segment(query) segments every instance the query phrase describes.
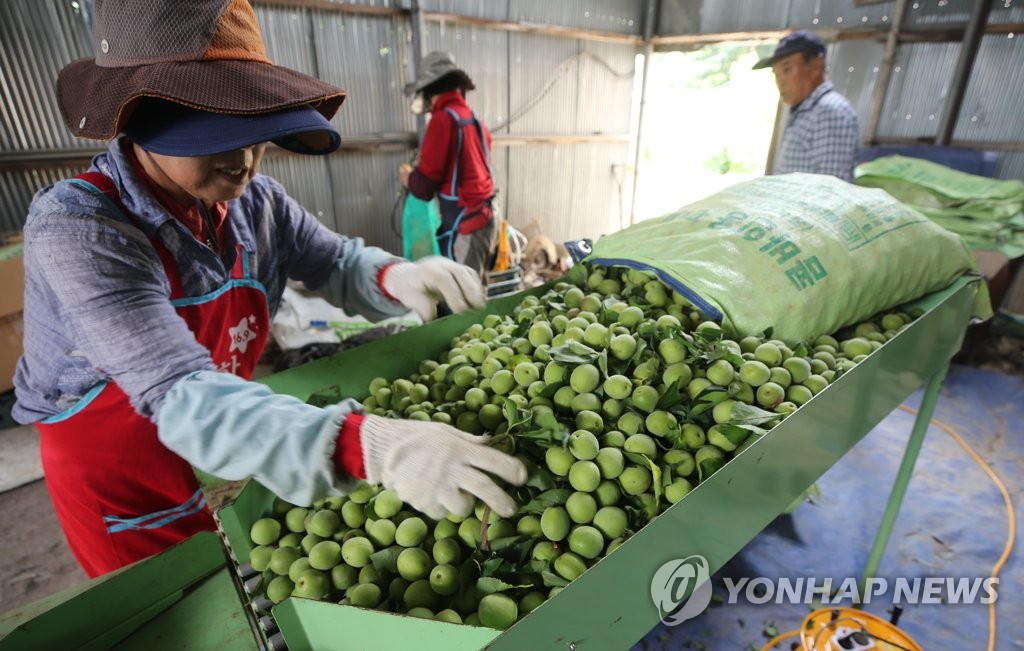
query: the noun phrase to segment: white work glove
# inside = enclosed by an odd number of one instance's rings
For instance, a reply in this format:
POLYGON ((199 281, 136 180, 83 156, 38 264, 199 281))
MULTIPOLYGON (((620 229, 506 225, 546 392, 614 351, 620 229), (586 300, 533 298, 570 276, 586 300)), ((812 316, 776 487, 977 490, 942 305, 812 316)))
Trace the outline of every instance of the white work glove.
POLYGON ((402 500, 435 520, 440 520, 450 513, 459 516, 468 516, 478 498, 503 517, 509 517, 516 512, 517 506, 510 496, 495 483, 487 472, 515 485, 522 485, 527 479, 526 467, 517 459, 488 446, 486 437, 470 435, 443 423, 388 419, 374 416, 365 416, 360 431, 367 481, 394 490, 402 500))
POLYGON ((486 302, 486 293, 477 273, 470 268, 440 256, 429 256, 415 262, 403 262, 394 264, 386 269, 382 282, 383 290, 407 307, 417 312, 424 321, 429 321, 436 317, 437 301, 443 299, 454 313, 484 306, 486 302))

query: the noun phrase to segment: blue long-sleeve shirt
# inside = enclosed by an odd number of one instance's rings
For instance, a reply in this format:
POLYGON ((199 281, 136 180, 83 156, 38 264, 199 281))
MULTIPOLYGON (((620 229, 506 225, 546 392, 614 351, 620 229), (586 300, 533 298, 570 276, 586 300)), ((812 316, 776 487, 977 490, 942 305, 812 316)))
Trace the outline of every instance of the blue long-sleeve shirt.
POLYGON ((142 232, 102 199, 64 182, 44 188, 33 198, 25 228, 25 261, 24 353, 15 372, 16 401, 12 415, 21 423, 31 423, 56 414, 74 405, 91 387, 104 380, 116 381, 139 413, 155 421, 167 391, 182 377, 197 370, 215 370, 208 353, 194 338, 169 301, 170 289, 163 266, 148 239, 157 237, 176 259, 185 295, 200 296, 213 291, 228 281, 237 242, 254 252, 249 272, 265 287, 271 316, 277 311, 288 278, 303 282, 348 312, 375 319, 404 314, 408 309, 384 296, 376 284, 377 271, 384 265, 399 260, 386 252, 331 232, 287 194, 279 182, 257 174, 240 198, 229 202, 224 232, 223 260, 198 240, 153 197, 135 173, 118 140, 93 160, 91 169, 111 177, 123 203, 141 225, 142 232))

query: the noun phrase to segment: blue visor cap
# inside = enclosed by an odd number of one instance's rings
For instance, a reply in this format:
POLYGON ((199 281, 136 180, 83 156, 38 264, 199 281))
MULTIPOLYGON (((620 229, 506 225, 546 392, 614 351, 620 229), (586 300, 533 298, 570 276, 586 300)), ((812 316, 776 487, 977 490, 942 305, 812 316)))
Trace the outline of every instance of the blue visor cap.
POLYGON ((125 127, 125 132, 131 140, 147 151, 167 156, 188 157, 211 155, 235 150, 269 141, 285 149, 302 154, 321 155, 336 151, 341 143, 340 135, 323 115, 308 105, 271 113, 251 115, 227 114, 196 110, 176 103, 156 100, 149 100, 140 105, 125 127))
POLYGON ((824 56, 826 52, 826 46, 824 40, 815 33, 804 30, 800 30, 789 34, 781 39, 772 55, 762 59, 755 64, 752 69, 756 70, 770 67, 777 61, 795 53, 801 52, 813 55, 824 56))

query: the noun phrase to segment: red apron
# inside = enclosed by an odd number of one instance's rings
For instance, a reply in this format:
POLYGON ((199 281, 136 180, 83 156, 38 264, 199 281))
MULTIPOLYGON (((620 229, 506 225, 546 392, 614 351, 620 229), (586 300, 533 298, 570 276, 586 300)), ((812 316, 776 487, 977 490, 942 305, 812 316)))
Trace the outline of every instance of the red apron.
MULTIPOLYGON (((216 527, 191 465, 164 446, 158 439, 156 424, 134 411, 126 394, 113 382, 105 381, 92 388, 74 407, 39 423, 42 463, 47 486, 72 553, 91 578, 157 553, 201 531, 216 527)), ((206 347, 218 369, 250 379, 266 343, 270 322, 265 292, 261 284, 248 276, 249 254, 238 244, 236 260, 228 282, 216 291, 199 297, 184 297, 174 257, 158 240, 152 240, 170 282, 172 303, 199 343, 206 347)), ((110 179, 99 173, 86 173, 70 181, 91 192, 104 194, 120 207, 117 191, 110 179)))

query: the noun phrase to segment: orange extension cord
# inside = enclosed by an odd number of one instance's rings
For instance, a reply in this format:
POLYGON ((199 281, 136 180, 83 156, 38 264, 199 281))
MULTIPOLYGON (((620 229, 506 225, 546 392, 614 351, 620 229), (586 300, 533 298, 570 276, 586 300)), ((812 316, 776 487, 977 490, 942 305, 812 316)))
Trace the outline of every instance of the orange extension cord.
MULTIPOLYGON (((1000 491, 1007 511, 1008 533, 1006 544, 1002 553, 992 570, 991 577, 997 577, 1005 564, 1014 546, 1016 527, 1016 519, 1012 500, 1008 490, 1003 482, 984 460, 970 446, 955 429, 943 422, 933 418, 930 423, 942 430, 952 437, 990 478, 1000 491)), ((987 651, 994 651, 996 635, 996 606, 994 600, 988 606, 988 627, 989 631, 987 651)), ((768 651, 777 646, 780 642, 799 636, 802 630, 797 629, 779 635, 773 638, 761 648, 761 651, 768 651)), ((918 413, 916 409, 901 404, 899 408, 914 415, 918 413)), ((815 651, 815 647, 808 647, 804 644, 804 651, 815 651)))

